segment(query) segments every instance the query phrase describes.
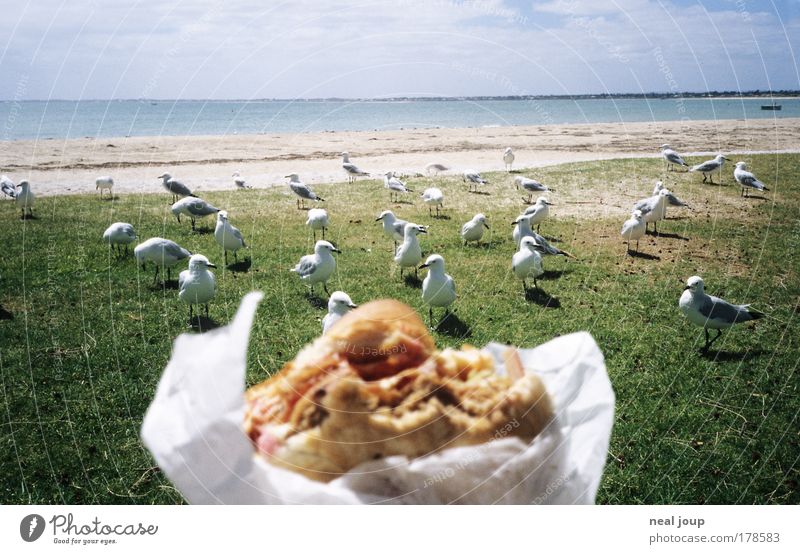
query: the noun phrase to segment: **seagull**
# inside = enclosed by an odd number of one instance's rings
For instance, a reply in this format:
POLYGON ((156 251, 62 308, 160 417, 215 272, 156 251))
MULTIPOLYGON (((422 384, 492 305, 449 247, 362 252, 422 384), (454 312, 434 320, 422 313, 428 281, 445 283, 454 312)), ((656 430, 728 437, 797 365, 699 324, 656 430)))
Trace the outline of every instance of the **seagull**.
POLYGON ((549 215, 549 206, 554 205, 545 198, 540 196, 534 204, 525 210, 524 215, 531 215, 530 221, 531 225, 536 224, 538 233, 540 225, 549 215))
POLYGON ((630 253, 630 240, 636 240, 636 251, 639 252, 639 240, 645 235, 646 229, 646 224, 642 217, 642 212, 639 210, 634 210, 630 218, 624 222, 621 232, 622 237, 626 239, 627 245, 627 253, 630 253))
POLYGON ((413 192, 413 190, 406 187, 405 183, 404 183, 394 176, 394 172, 390 171, 385 174, 384 178, 385 188, 389 190, 390 198, 390 202, 399 202, 397 195, 399 193, 404 193, 413 192), (394 200, 392 200, 392 194, 394 194, 394 200))
POLYGON ((299 178, 299 174, 294 173, 285 176, 289 179, 289 186, 293 193, 298 196, 297 205, 297 209, 305 209, 305 199, 316 201, 325 201, 324 199, 318 196, 304 183, 299 178))
POLYGON ((316 243, 316 230, 322 230, 322 238, 324 241, 326 228, 329 226, 329 219, 327 211, 325 209, 317 208, 313 208, 308 211, 308 216, 305 223, 313 230, 313 239, 316 243))
POLYGON ((702 350, 707 350, 711 345, 721 334, 721 329, 726 329, 737 323, 745 322, 762 318, 765 314, 752 309, 747 305, 735 305, 717 297, 705 294, 704 289, 704 282, 700 276, 692 276, 687 280, 687 284, 679 300, 680 309, 690 322, 704 328, 706 342, 702 350), (719 332, 714 339, 709 340, 708 328, 715 329, 719 332))
POLYGON ((539 251, 539 245, 533 237, 527 236, 520 241, 519 250, 512 256, 512 268, 514 275, 522 281, 524 292, 527 294, 528 289, 526 281, 528 278, 532 278, 534 283, 534 287, 538 288, 536 279, 544 273, 541 254, 539 251))
POLYGON ((436 206, 436 217, 439 217, 440 213, 440 208, 442 208, 443 202, 443 192, 438 188, 432 187, 426 189, 421 195, 423 200, 429 207, 429 215, 432 215, 431 210, 431 206, 436 206))
POLYGON ((511 148, 507 147, 504 152, 503 159, 507 172, 510 172, 515 158, 511 148))
POLYGON ((26 180, 21 180, 18 186, 18 190, 14 196, 17 207, 21 210, 23 220, 25 217, 25 212, 27 208, 29 217, 32 217, 32 208, 35 202, 36 197, 30 188, 30 183, 26 180))
POLYGON ((246 181, 240 176, 240 172, 237 171, 232 174, 232 176, 234 179, 234 183, 237 189, 251 189, 251 186, 246 184, 246 181))
POLYGON ((400 276, 403 277, 403 269, 409 267, 414 267, 416 277, 418 275, 417 270, 422 257, 421 248, 417 238, 418 233, 427 233, 425 227, 411 223, 406 223, 404 230, 404 236, 403 243, 397 248, 394 260, 400 267, 400 276))
POLYGON ((180 215, 185 215, 189 217, 191 221, 191 227, 194 232, 196 219, 218 213, 220 209, 197 197, 186 197, 179 200, 172 205, 171 210, 180 224, 180 215))
POLYGON ((469 221, 463 225, 460 233, 465 245, 471 241, 479 243, 486 229, 490 228, 487 222, 486 216, 482 213, 478 213, 469 221))
POLYGON ((157 178, 164 180, 163 181, 162 185, 167 192, 171 193, 173 197, 172 202, 176 202, 179 197, 195 196, 189 188, 180 181, 173 178, 170 173, 164 173, 157 178))
POLYGON ((112 189, 114 185, 113 177, 107 176, 102 176, 95 179, 96 186, 96 190, 99 191, 101 198, 102 198, 104 190, 108 190, 110 196, 113 198, 113 194, 112 189))
POLYGON ((443 257, 437 254, 433 254, 428 257, 425 263, 418 267, 421 269, 428 268, 428 273, 422 284, 422 296, 423 302, 429 306, 429 321, 432 328, 433 324, 433 307, 439 307, 445 308, 445 314, 449 313, 449 306, 456 300, 456 293, 455 284, 453 278, 445 272, 445 261, 443 257))
POLYGON ((654 222, 654 233, 658 235, 657 226, 657 222, 666 218, 667 196, 671 193, 666 189, 661 189, 658 194, 639 201, 634 205, 634 210, 639 210, 642 214, 646 227, 648 223, 654 222))
POLYGON ((535 192, 553 192, 547 186, 533 179, 521 176, 517 176, 515 179, 515 188, 522 188, 528 192, 528 198, 522 200, 530 204, 531 202, 532 194, 535 192))
POLYGON ((207 268, 217 268, 204 256, 199 254, 195 254, 190 257, 188 265, 188 270, 181 271, 179 275, 179 298, 189 305, 189 322, 191 323, 193 316, 193 304, 203 304, 205 307, 205 314, 207 319, 209 314, 208 306, 208 302, 214 298, 216 286, 214 274, 207 268))
POLYGON ((347 313, 352 309, 357 308, 357 305, 353 303, 349 295, 342 291, 335 291, 330 297, 328 303, 328 314, 322 319, 323 334, 326 334, 333 325, 347 313))
POLYGON ((676 151, 671 148, 669 144, 664 144, 660 146, 661 152, 666 164, 667 170, 671 172, 673 165, 678 165, 688 167, 688 165, 676 151))
MULTIPOLYGON (((688 204, 682 201, 675 196, 672 192, 667 189, 668 192, 667 197, 667 201, 669 205, 679 207, 689 207, 688 204)), ((657 181, 653 191, 653 195, 658 195, 661 189, 666 189, 661 181, 657 181)))
POLYGON ((13 199, 16 195, 16 186, 13 181, 3 174, 0 178, 0 188, 5 195, 13 199))
POLYGON ((320 240, 315 243, 314 252, 313 254, 303 256, 295 267, 289 271, 291 271, 298 274, 303 281, 311 285, 312 294, 314 290, 314 285, 321 282, 326 293, 329 294, 327 287, 327 282, 336 268, 336 261, 332 254, 334 252, 342 253, 341 251, 328 241, 320 240))
POLYGON ((358 176, 369 176, 370 174, 361 170, 354 164, 349 161, 349 152, 343 152, 340 154, 342 157, 342 166, 343 170, 347 173, 348 178, 348 182, 354 182, 358 176))
POLYGON ((125 255, 128 251, 128 244, 134 242, 137 238, 134 228, 131 224, 122 222, 117 222, 110 225, 103 233, 103 239, 112 249, 115 245, 118 256, 122 254, 121 245, 125 245, 125 255))
POLYGON ((147 240, 137 246, 134 250, 134 255, 137 263, 141 264, 143 270, 146 269, 146 262, 151 262, 155 264, 154 284, 156 282, 160 268, 163 266, 167 272, 167 280, 171 280, 171 267, 175 265, 182 260, 190 257, 192 253, 170 240, 159 237, 155 237, 147 240))
POLYGON ((240 230, 229 223, 227 211, 222 210, 217 213, 217 220, 214 235, 216 242, 223 248, 224 254, 224 261, 227 266, 227 251, 232 251, 234 255, 235 260, 237 260, 237 256, 236 252, 240 249, 247 246, 240 230))
POLYGON ((472 170, 467 170, 463 172, 462 180, 469 183, 469 190, 471 191, 474 186, 475 192, 477 192, 477 185, 482 184, 480 185, 490 184, 486 180, 482 178, 480 174, 476 171, 472 170))
POLYGON ((404 220, 396 218, 392 211, 382 211, 382 213, 375 219, 382 222, 383 230, 385 235, 394 241, 394 247, 392 252, 395 252, 397 248, 397 242, 404 240, 404 233, 405 227, 408 222, 404 220))
POLYGON ((688 171, 693 172, 699 172, 703 173, 703 181, 705 184, 707 177, 710 178, 711 185, 713 182, 713 172, 721 169, 725 161, 731 161, 720 154, 719 154, 712 160, 706 161, 693 167, 688 171))
POLYGON ((517 217, 512 224, 516 226, 512 233, 512 237, 518 249, 522 239, 527 236, 534 238, 542 254, 547 255, 559 255, 575 259, 575 256, 552 245, 542 236, 535 232, 531 229, 530 216, 524 214, 517 217))
POLYGON ((425 166, 426 173, 429 175, 433 174, 437 175, 442 172, 447 171, 451 168, 440 163, 430 163, 425 166))
POLYGON ((749 190, 750 188, 762 191, 769 191, 765 184, 756 178, 754 174, 746 170, 747 167, 745 162, 740 161, 735 164, 734 174, 735 180, 742 186, 742 196, 749 196, 749 190))

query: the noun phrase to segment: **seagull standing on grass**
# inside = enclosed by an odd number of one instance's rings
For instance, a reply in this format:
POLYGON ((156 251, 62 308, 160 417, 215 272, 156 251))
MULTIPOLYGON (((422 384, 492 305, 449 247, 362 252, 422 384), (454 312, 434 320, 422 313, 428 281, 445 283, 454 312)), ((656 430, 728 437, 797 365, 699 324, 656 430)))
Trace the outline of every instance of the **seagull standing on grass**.
POLYGON ((479 243, 484 234, 485 230, 490 228, 487 222, 486 216, 482 213, 478 213, 469 221, 463 225, 460 233, 465 245, 469 242, 473 241, 479 243))
POLYGON ((489 184, 477 171, 471 170, 467 170, 463 172, 462 180, 468 183, 470 192, 474 187, 474 192, 477 192, 477 186, 489 184))
POLYGON ((646 229, 646 224, 642 218, 642 214, 640 210, 634 210, 630 218, 624 222, 621 232, 622 237, 627 241, 627 253, 631 253, 630 246, 630 241, 635 240, 636 242, 636 251, 639 252, 639 240, 645 235, 646 229))
POLYGON ((660 146, 661 150, 662 156, 664 158, 667 170, 672 171, 673 165, 678 165, 688 167, 688 165, 676 151, 671 148, 669 144, 664 144, 660 146))
POLYGON ((730 160, 719 153, 713 160, 709 160, 695 166, 688 171, 693 172, 701 172, 703 175, 703 183, 705 183, 709 177, 711 184, 713 184, 713 172, 719 170, 720 172, 720 181, 721 179, 721 169, 725 161, 729 161, 730 160))
POLYGON ((171 194, 172 194, 172 203, 175 203, 179 197, 195 196, 189 188, 180 181, 174 179, 170 173, 164 173, 157 178, 162 179, 162 184, 165 190, 171 194))
POLYGON ((392 252, 395 252, 397 248, 397 243, 404 240, 404 232, 407 221, 397 218, 392 211, 382 211, 382 213, 375 219, 382 222, 383 231, 385 235, 394 241, 394 247, 392 252))
POLYGON ((760 191, 769 191, 765 184, 756 178, 754 174, 746 170, 747 167, 745 162, 740 161, 735 164, 734 174, 735 180, 742 186, 742 196, 746 196, 749 197, 749 189, 754 189, 760 191))
POLYGON ((340 154, 342 158, 342 168, 346 173, 348 177, 348 182, 353 183, 357 177, 364 176, 370 176, 370 174, 361 170, 354 164, 350 162, 349 157, 349 153, 345 151, 340 154))
POLYGON ((26 216, 25 211, 28 210, 28 216, 33 217, 32 208, 35 202, 36 197, 31 189, 28 180, 22 180, 19 184, 14 199, 15 197, 16 206, 21 210, 23 220, 26 216))
POLYGON ((147 240, 135 247, 134 254, 137 263, 141 264, 143 270, 146 269, 146 262, 151 262, 155 264, 155 271, 153 283, 156 283, 160 268, 163 266, 167 272, 167 280, 171 280, 171 268, 182 260, 190 257, 191 253, 174 242, 170 240, 159 237, 155 237, 147 240))
POLYGON ((233 252, 235 260, 237 260, 237 256, 236 252, 240 249, 246 246, 243 236, 239 229, 233 226, 229 223, 227 211, 219 211, 217 214, 217 220, 214 235, 216 241, 218 245, 223 248, 224 254, 224 261, 227 266, 228 261, 227 254, 229 251, 233 252))
POLYGON ((438 188, 432 187, 425 190, 421 195, 422 200, 429 206, 429 216, 432 215, 431 210, 433 205, 436 207, 436 217, 440 217, 440 208, 442 208, 443 202, 443 192, 438 188))
POLYGON ((531 225, 536 224, 538 233, 540 225, 543 221, 549 217, 549 206, 553 205, 544 197, 539 196, 535 204, 529 207, 525 210, 524 215, 531 215, 530 221, 531 225))
POLYGON ((336 291, 329 297, 328 308, 328 314, 322 319, 323 334, 326 334, 333 325, 347 313, 352 309, 357 308, 357 305, 353 303, 350 297, 344 292, 340 291, 336 291))
POLYGON ((13 181, 3 174, 0 178, 0 188, 5 195, 12 199, 16 198, 16 186, 13 181))
POLYGON ((690 322, 704 328, 705 334, 705 344, 702 350, 707 350, 711 345, 721 334, 721 329, 726 329, 737 323, 745 322, 762 318, 764 314, 755 310, 750 309, 750 305, 735 305, 714 296, 709 295, 704 292, 704 283, 701 277, 695 276, 689 278, 679 301, 680 309, 690 322), (709 328, 719 331, 713 339, 709 340, 709 328))
POLYGON ((403 269, 413 267, 415 272, 415 276, 418 276, 418 265, 422 258, 422 251, 417 236, 420 233, 427 233, 425 227, 411 223, 406 223, 404 230, 404 239, 402 244, 398 248, 394 260, 400 267, 400 276, 403 277, 403 269))
POLYGON ((430 163, 425 166, 425 170, 428 175, 437 175, 441 173, 450 169, 449 167, 443 164, 439 163, 430 163))
POLYGON ((292 173, 286 176, 289 180, 289 186, 293 193, 298 197, 297 202, 297 209, 305 209, 305 200, 320 201, 325 201, 324 199, 316 195, 304 182, 300 181, 298 173, 292 173))
POLYGON ((107 176, 97 177, 96 182, 96 191, 100 191, 99 192, 102 199, 104 189, 108 191, 110 196, 113 198, 113 194, 112 189, 114 185, 113 177, 107 176))
POLYGON ((521 188, 528 192, 528 196, 527 201, 524 197, 523 200, 529 204, 531 203, 532 194, 536 192, 550 192, 553 190, 533 179, 522 176, 517 176, 515 179, 515 186, 517 189, 521 188))
POLYGON ((531 216, 523 214, 517 217, 512 223, 515 227, 511 234, 517 248, 519 248, 521 241, 524 237, 531 237, 535 239, 538 249, 545 255, 559 255, 575 259, 575 256, 552 245, 543 237, 531 229, 531 216))
POLYGON ((123 222, 117 222, 110 225, 103 234, 103 241, 108 244, 110 248, 116 247, 118 257, 122 255, 121 245, 125 245, 125 254, 128 254, 128 244, 134 242, 137 238, 134 228, 131 224, 123 222))
POLYGON ((191 221, 191 227, 194 232, 196 230, 196 219, 201 218, 218 213, 220 209, 199 198, 193 197, 186 197, 179 200, 172 205, 171 210, 180 224, 180 215, 185 215, 189 217, 191 221))
POLYGON ((514 254, 512 258, 512 268, 514 275, 522 281, 524 292, 527 293, 528 289, 526 281, 529 278, 533 278, 534 288, 538 288, 536 279, 544 273, 541 254, 536 239, 530 236, 526 236, 521 241, 519 247, 519 251, 514 254))
POLYGON ((427 258, 426 262, 418 268, 421 269, 428 268, 428 273, 422 284, 422 299, 429 307, 429 321, 431 326, 433 326, 433 308, 438 307, 445 308, 445 314, 449 313, 449 308, 456 298, 456 291, 453 278, 445 272, 445 262, 443 257, 437 254, 433 254, 427 258))
POLYGON ((334 252, 341 253, 341 251, 328 241, 320 240, 315 243, 314 254, 303 256, 295 267, 289 271, 297 273, 302 280, 311 286, 312 294, 314 291, 314 285, 321 282, 326 294, 329 294, 327 287, 327 282, 335 271, 336 267, 336 261, 332 253, 334 252))
POLYGON ((689 205, 679 199, 670 191, 665 187, 661 181, 657 181, 653 191, 653 195, 658 195, 662 189, 666 189, 668 193, 667 196, 667 203, 672 206, 681 207, 689 207, 689 205))
POLYGON ((234 185, 239 189, 251 189, 252 187, 246 184, 246 181, 240 176, 240 172, 237 171, 232 174, 232 176, 234 179, 234 185))
POLYGON ((510 172, 515 158, 511 148, 507 147, 504 152, 503 159, 505 166, 507 172, 510 172))
POLYGON ((328 212, 324 209, 318 208, 313 208, 308 211, 308 216, 305 224, 312 229, 313 235, 313 239, 316 243, 316 232, 321 229, 322 232, 322 239, 325 240, 325 232, 329 224, 328 212))
POLYGON ((635 204, 634 209, 641 212, 646 225, 652 222, 654 225, 654 233, 658 235, 657 226, 657 222, 666 218, 667 197, 670 192, 666 189, 661 189, 658 194, 639 201, 635 204))
POLYGON ((409 192, 413 192, 413 190, 406 187, 406 184, 395 177, 393 172, 391 171, 385 173, 384 178, 385 188, 389 190, 390 198, 390 202, 399 202, 397 194, 399 193, 407 194, 409 192), (391 197, 394 193, 394 199, 391 197))
POLYGON ((214 275, 208 268, 217 268, 204 255, 196 254, 191 256, 189 260, 188 269, 181 272, 179 276, 179 298, 189 305, 189 322, 191 323, 193 316, 193 304, 204 304, 206 318, 208 318, 209 312, 208 303, 215 297, 216 284, 214 275))

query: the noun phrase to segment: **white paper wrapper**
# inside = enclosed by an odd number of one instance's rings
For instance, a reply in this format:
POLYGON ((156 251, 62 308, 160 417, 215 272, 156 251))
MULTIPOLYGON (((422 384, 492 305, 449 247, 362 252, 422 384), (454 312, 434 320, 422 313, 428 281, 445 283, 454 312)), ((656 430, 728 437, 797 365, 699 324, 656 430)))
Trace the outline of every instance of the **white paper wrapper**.
MULTIPOLYGON (((589 333, 582 332, 560 337, 533 349, 519 350, 524 367, 540 375, 554 403, 556 416, 547 429, 530 443, 501 436, 483 445, 446 449, 439 453, 411 460, 400 455, 361 465, 329 483, 321 483, 271 465, 255 454, 253 445, 242 430, 247 346, 253 318, 262 293, 251 293, 245 296, 231 325, 200 335, 182 335, 175 341, 174 350, 143 423, 142 439, 163 471, 191 504, 301 503, 306 504, 347 503, 522 503, 555 504, 593 503, 601 478, 613 422, 614 397, 601 352, 589 333)), ((490 344, 485 348, 493 354, 502 372, 502 345, 490 344)))

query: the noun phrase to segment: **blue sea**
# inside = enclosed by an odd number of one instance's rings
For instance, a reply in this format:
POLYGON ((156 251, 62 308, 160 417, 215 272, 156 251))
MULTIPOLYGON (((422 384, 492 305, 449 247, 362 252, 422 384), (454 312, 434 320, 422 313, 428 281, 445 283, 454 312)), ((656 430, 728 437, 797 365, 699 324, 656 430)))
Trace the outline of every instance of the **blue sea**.
POLYGON ((765 99, 690 99, 668 98, 664 99, 544 99, 486 100, 466 99, 366 101, 321 100, 289 101, 174 101, 156 100, 18 101, 0 101, 0 140, 177 135, 216 135, 282 133, 357 130, 393 130, 406 128, 453 127, 489 127, 493 126, 662 121, 800 117, 800 98, 775 100, 783 107, 781 111, 763 111, 760 106, 771 102, 765 99))

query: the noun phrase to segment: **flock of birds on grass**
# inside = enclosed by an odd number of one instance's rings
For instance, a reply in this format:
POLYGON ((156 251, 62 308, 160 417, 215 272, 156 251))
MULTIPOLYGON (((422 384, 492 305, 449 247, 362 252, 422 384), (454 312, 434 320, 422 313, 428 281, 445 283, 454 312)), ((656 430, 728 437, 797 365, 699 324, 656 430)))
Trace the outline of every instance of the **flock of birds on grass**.
MULTIPOLYGON (((401 279, 404 271, 428 269, 422 284, 422 300, 429 308, 430 322, 433 326, 433 308, 444 308, 446 316, 457 297, 454 279, 445 271, 445 260, 441 255, 432 254, 422 263, 422 251, 417 235, 427 233, 428 227, 400 219, 391 210, 385 210, 375 220, 381 223, 384 234, 394 242, 394 262, 399 266, 401 279)), ((534 194, 554 191, 531 177, 517 176, 514 180, 515 186, 528 194, 523 200, 529 206, 515 219, 512 237, 518 250, 512 255, 511 270, 521 282, 527 298, 529 292, 528 279, 538 289, 537 280, 544 272, 543 256, 575 257, 552 244, 539 233, 540 225, 549 217, 552 204, 545 195, 531 202, 534 194)), ((208 318, 208 303, 215 297, 216 281, 211 269, 217 267, 201 254, 193 254, 173 241, 160 237, 152 237, 134 247, 134 259, 145 269, 148 261, 155 266, 154 284, 162 268, 170 281, 172 268, 188 258, 188 268, 179 274, 178 297, 188 305, 191 325, 194 305, 203 305, 208 318)), ((735 305, 705 293, 703 280, 696 276, 689 278, 679 302, 680 309, 691 322, 705 330, 705 351, 720 335, 722 330, 736 323, 757 319, 765 315, 745 305, 735 305), (717 335, 711 340, 708 329, 717 329, 717 335)), ((198 220, 215 214, 214 239, 223 250, 226 266, 229 252, 237 259, 237 252, 247 246, 242 233, 229 222, 227 213, 193 194, 189 187, 168 173, 158 176, 165 190, 172 195, 171 211, 180 224, 181 216, 189 218, 193 231, 198 220)), ((313 290, 319 283, 328 294, 327 283, 336 270, 336 258, 332 255, 341 251, 324 238, 330 219, 325 208, 308 208, 306 225, 312 230, 315 244, 313 253, 303 256, 292 270, 313 290)), ((627 254, 631 254, 630 244, 635 241, 638 254, 639 242, 652 222, 654 235, 658 235, 657 223, 666 217, 667 206, 689 207, 658 181, 651 196, 635 203, 630 218, 623 223, 621 233, 627 244, 627 254)), ((665 144, 660 147, 668 172, 678 165, 703 175, 703 182, 713 181, 713 173, 720 172, 727 158, 720 154, 713 159, 690 167, 676 151, 665 144)), ((3 193, 15 201, 24 218, 31 217, 36 196, 27 180, 15 185, 7 176, 1 176, 0 184, 3 193)), ((103 239, 121 258, 138 238, 132 224, 117 221, 104 230, 103 239)), ((328 313, 323 320, 323 332, 356 305, 344 291, 329 294, 328 313)), ((286 176, 289 188, 295 196, 298 209, 306 209, 306 202, 325 202, 295 172, 286 176)), ((480 242, 489 224, 485 215, 479 212, 462 226, 460 234, 464 244, 480 242)), ((769 191, 741 161, 735 164, 734 178, 748 197, 750 190, 769 191)), ((413 191, 392 171, 383 173, 384 185, 392 202, 413 191)), ((444 194, 438 187, 429 187, 420 194, 431 216, 438 217, 443 208, 444 194)), ((372 175, 352 163, 347 152, 341 152, 342 168, 350 182, 372 175)), ((489 183, 477 171, 465 170, 461 177, 472 193, 489 183)), ((113 197, 113 178, 105 176, 96 179, 96 189, 101 196, 106 192, 113 197)), ((424 168, 430 178, 451 169, 440 163, 431 163, 424 168)), ((511 172, 515 157, 511 148, 506 148, 502 156, 506 171, 511 172)), ((237 189, 251 188, 237 171, 233 176, 237 189)))

